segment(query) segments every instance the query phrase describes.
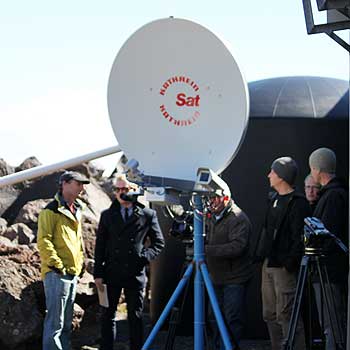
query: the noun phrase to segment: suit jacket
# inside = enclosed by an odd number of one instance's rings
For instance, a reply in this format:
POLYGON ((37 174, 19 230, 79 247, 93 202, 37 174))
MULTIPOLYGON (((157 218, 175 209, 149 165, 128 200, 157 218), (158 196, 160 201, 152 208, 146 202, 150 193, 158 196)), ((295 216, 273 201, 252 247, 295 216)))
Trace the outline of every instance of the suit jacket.
POLYGON ((155 211, 147 208, 133 207, 133 213, 125 223, 121 214, 119 201, 115 200, 110 207, 102 213, 96 237, 94 275, 95 278, 103 278, 106 284, 121 286, 122 287, 143 288, 146 282, 145 273, 145 267, 150 261, 158 256, 164 246, 164 240, 155 211), (150 240, 149 246, 144 245, 148 236, 150 240))

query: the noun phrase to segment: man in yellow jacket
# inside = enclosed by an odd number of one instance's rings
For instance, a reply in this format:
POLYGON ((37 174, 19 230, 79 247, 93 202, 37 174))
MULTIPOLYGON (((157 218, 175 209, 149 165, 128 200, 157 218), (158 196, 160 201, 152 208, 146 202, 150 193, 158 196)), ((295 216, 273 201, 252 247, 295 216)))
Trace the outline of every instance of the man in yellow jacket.
POLYGON ((77 172, 67 171, 60 176, 58 192, 53 200, 41 211, 38 221, 38 247, 41 259, 41 273, 44 285, 46 305, 46 313, 43 334, 43 350, 71 350, 70 338, 74 303, 78 278, 82 271, 84 261, 82 231, 81 226, 82 202, 76 199, 84 188, 84 184, 88 184, 89 180, 83 175, 77 172))

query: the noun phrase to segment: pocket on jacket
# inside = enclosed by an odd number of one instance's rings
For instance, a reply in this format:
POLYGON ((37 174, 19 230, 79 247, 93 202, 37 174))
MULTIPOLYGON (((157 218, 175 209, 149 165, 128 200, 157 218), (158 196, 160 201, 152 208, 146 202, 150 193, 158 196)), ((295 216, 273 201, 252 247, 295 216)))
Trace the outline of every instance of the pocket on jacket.
POLYGON ((263 228, 255 244, 255 248, 252 254, 251 254, 253 258, 263 258, 267 257, 271 253, 273 241, 271 233, 270 235, 266 229, 267 228, 263 228))

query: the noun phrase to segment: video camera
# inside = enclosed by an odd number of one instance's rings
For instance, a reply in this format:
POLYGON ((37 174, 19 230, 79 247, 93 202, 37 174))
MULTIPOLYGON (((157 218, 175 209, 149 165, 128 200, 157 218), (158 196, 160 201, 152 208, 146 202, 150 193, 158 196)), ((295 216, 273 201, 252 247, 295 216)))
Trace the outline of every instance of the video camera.
POLYGON ((331 234, 324 225, 318 218, 314 217, 308 217, 304 219, 305 226, 304 227, 304 239, 305 251, 310 253, 311 252, 321 252, 327 248, 327 244, 332 238, 331 234))
POLYGON ((305 253, 311 255, 323 253, 327 251, 330 247, 332 240, 343 252, 348 253, 348 249, 344 243, 336 236, 330 232, 318 218, 314 217, 308 217, 304 219, 305 224, 304 229, 304 237, 305 253))
POLYGON ((194 214, 192 210, 185 210, 182 205, 167 205, 163 208, 165 216, 172 218, 172 224, 168 234, 183 243, 185 251, 185 257, 186 261, 192 261, 193 257, 194 250, 193 246, 194 240, 194 214))
POLYGON ((193 233, 194 229, 193 224, 193 212, 187 211, 189 212, 184 212, 184 214, 178 217, 174 217, 173 220, 172 226, 170 230, 170 234, 174 237, 176 238, 180 238, 182 240, 192 240, 193 238, 193 233))

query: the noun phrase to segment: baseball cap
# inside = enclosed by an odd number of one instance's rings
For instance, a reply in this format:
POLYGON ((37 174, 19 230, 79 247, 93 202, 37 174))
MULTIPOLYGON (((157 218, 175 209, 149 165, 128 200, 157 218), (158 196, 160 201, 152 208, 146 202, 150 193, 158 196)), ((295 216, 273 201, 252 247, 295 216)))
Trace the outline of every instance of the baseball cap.
POLYGON ((60 176, 59 180, 59 184, 62 184, 64 181, 67 182, 71 180, 74 180, 84 184, 89 184, 90 182, 86 176, 78 172, 74 171, 66 171, 60 176))

